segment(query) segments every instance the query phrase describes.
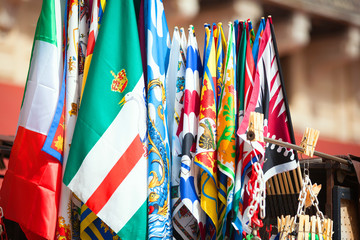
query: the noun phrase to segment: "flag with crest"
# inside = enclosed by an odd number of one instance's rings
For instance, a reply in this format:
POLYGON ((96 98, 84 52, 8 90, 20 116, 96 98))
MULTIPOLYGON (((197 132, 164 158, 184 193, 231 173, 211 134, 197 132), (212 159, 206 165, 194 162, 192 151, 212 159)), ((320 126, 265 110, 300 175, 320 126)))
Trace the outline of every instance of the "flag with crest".
POLYGON ((85 86, 68 160, 64 176, 64 182, 79 198, 95 214, 123 239, 144 239, 146 235, 147 197, 146 118, 145 91, 137 26, 134 3, 130 1, 121 1, 109 0, 103 16, 101 29, 96 40, 92 61, 85 86))
POLYGON ((218 228, 218 193, 217 188, 218 184, 217 177, 216 146, 216 90, 215 86, 216 82, 216 60, 215 45, 212 31, 209 26, 205 26, 205 34, 204 71, 204 76, 202 81, 202 85, 200 99, 200 108, 198 130, 198 137, 196 147, 195 163, 201 168, 200 172, 201 196, 201 206, 207 216, 207 229, 206 233, 213 240, 216 236, 218 228))

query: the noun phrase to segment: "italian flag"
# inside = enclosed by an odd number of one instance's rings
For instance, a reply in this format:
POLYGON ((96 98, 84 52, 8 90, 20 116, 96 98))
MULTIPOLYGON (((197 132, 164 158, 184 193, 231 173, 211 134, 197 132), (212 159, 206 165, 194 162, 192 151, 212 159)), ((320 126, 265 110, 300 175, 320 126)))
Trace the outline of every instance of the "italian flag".
POLYGON ((59 0, 43 0, 42 10, 39 17, 35 34, 28 76, 19 119, 17 132, 10 158, 8 171, 6 173, 2 187, 0 204, 3 209, 6 218, 18 222, 25 233, 28 239, 54 239, 61 179, 62 164, 56 159, 41 150, 43 146, 54 116, 61 86, 63 69, 62 52, 61 8, 59 0))
POLYGON ((138 32, 134 5, 134 1, 126 1, 108 0, 101 27, 97 38, 75 129, 63 181, 81 200, 113 230, 123 239, 145 239, 147 226, 147 185, 146 130, 146 110, 144 85, 138 32))

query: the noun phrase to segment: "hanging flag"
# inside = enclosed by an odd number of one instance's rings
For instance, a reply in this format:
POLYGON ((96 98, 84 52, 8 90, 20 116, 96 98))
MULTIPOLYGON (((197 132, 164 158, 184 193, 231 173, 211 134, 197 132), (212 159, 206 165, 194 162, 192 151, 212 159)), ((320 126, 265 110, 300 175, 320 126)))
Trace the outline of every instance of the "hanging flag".
MULTIPOLYGON (((186 214, 183 214, 183 211, 178 214, 177 213, 183 205, 180 196, 180 179, 181 157, 183 134, 183 123, 182 125, 183 117, 182 118, 183 112, 185 85, 185 78, 186 60, 185 56, 186 52, 186 44, 180 36, 178 27, 175 27, 174 30, 170 53, 169 65, 166 78, 166 85, 168 88, 167 94, 169 114, 168 120, 170 140, 172 144, 171 151, 172 156, 171 167, 171 209, 174 227, 173 236, 175 237, 180 236, 181 238, 183 233, 186 237, 189 233, 186 232, 185 226, 187 225, 186 214), (168 103, 172 101, 172 105, 168 103), (169 111, 171 107, 173 111, 169 111), (172 114, 172 120, 170 117, 172 114)), ((182 37, 185 37, 182 28, 182 37)))
MULTIPOLYGON (((225 63, 224 65, 225 59, 225 53, 227 49, 227 45, 223 30, 222 23, 218 23, 216 30, 214 32, 214 36, 217 40, 216 49, 216 60, 217 65, 216 69, 217 87, 217 98, 216 102, 219 104, 220 100, 220 96, 224 85, 223 80, 224 71, 225 63)), ((222 223, 224 219, 226 211, 227 200, 227 176, 222 172, 218 170, 218 195, 219 201, 218 212, 219 222, 222 223)))
POLYGON ((108 1, 102 24, 94 50, 92 62, 85 87, 84 92, 67 164, 64 176, 64 182, 79 198, 90 209, 123 239, 144 239, 146 235, 147 164, 146 153, 146 118, 145 91, 142 70, 140 49, 135 12, 133 2, 117 1, 108 1))
MULTIPOLYGON (((237 84, 236 82, 237 88, 237 94, 238 98, 237 102, 238 106, 238 126, 240 126, 242 122, 244 116, 244 112, 245 108, 244 109, 245 76, 246 58, 247 34, 246 23, 241 22, 242 27, 240 43, 239 44, 239 50, 237 62, 237 84)), ((235 229, 238 229, 241 234, 242 232, 242 226, 240 220, 237 215, 242 213, 239 209, 240 205, 241 193, 242 181, 241 183, 242 165, 243 147, 243 143, 241 139, 238 139, 237 146, 238 146, 237 153, 238 157, 238 161, 236 164, 236 170, 234 188, 234 193, 233 210, 235 214, 233 222, 234 226, 235 224, 235 229)))
MULTIPOLYGON (((63 171, 65 170, 72 138, 78 112, 78 107, 80 95, 81 85, 79 77, 81 62, 79 57, 81 57, 79 41, 80 34, 79 29, 79 11, 80 7, 78 1, 70 0, 68 3, 68 15, 66 27, 67 32, 66 37, 67 40, 66 45, 66 63, 64 68, 66 79, 65 109, 64 116, 64 123, 65 129, 63 165, 63 171)), ((56 235, 57 238, 70 239, 79 239, 79 233, 72 227, 77 225, 72 223, 72 212, 75 207, 72 201, 72 193, 62 182, 61 189, 60 199, 56 235)))
POLYGON ((202 79, 202 66, 198 49, 197 41, 193 27, 190 25, 188 36, 188 43, 186 59, 185 92, 184 99, 183 130, 182 155, 181 160, 180 183, 180 196, 184 206, 179 208, 178 214, 181 214, 181 217, 186 216, 188 224, 186 225, 181 225, 185 228, 178 230, 178 226, 175 222, 177 216, 175 216, 174 225, 174 238, 176 233, 179 233, 181 238, 198 239, 199 232, 202 239, 205 237, 205 216, 201 208, 199 196, 200 194, 197 185, 200 177, 199 172, 199 168, 193 161, 196 150, 196 143, 198 124, 200 97, 200 79, 202 79))
MULTIPOLYGON (((272 21, 269 17, 262 37, 259 52, 259 58, 256 76, 261 79, 261 93, 262 99, 259 98, 256 111, 264 114, 264 135, 270 138, 281 139, 282 141, 295 144, 295 142, 290 113, 285 91, 284 82, 281 70, 272 21)), ((265 156, 266 161, 264 162, 263 169, 265 181, 277 174, 294 169, 298 166, 296 151, 278 146, 274 144, 267 144, 265 156)))
POLYGON ((259 27, 254 41, 252 52, 254 60, 255 65, 255 69, 257 66, 257 61, 259 49, 259 46, 263 32, 265 28, 266 22, 264 17, 262 17, 260 21, 259 27))
MULTIPOLYGON (((13 145, 8 168, 2 186, 0 204, 7 219, 18 222, 28 239, 37 239, 41 237, 47 239, 54 239, 61 182, 61 162, 56 158, 41 150, 44 144, 57 108, 62 80, 63 69, 62 46, 62 22, 61 3, 57 0, 44 0, 36 29, 29 70, 22 104, 19 119, 16 137, 13 145)), ((58 146, 61 153, 62 144, 60 136, 58 146)), ((58 112, 61 116, 62 109, 58 112)))
POLYGON ((246 53, 244 86, 243 97, 244 97, 243 102, 239 109, 245 112, 239 120, 240 123, 238 133, 240 137, 239 157, 240 159, 237 166, 236 177, 236 196, 238 204, 236 208, 240 209, 236 212, 237 215, 233 223, 234 226, 238 233, 237 238, 241 238, 241 234, 242 230, 248 233, 252 232, 248 226, 249 219, 247 213, 249 210, 249 194, 247 191, 247 186, 252 170, 252 164, 262 158, 264 154, 264 148, 262 143, 256 142, 251 145, 249 141, 247 141, 245 133, 248 126, 250 113, 255 110, 255 106, 260 86, 260 81, 255 79, 255 67, 251 48, 252 34, 252 27, 248 21, 246 24, 246 53))
POLYGON ((212 32, 209 28, 209 26, 205 26, 205 31, 206 35, 205 40, 204 67, 204 77, 202 83, 200 106, 200 110, 198 130, 198 136, 196 148, 195 163, 201 167, 200 175, 201 177, 201 206, 207 216, 207 233, 211 239, 215 239, 218 228, 218 196, 217 185, 218 187, 217 176, 216 149, 216 93, 215 89, 216 79, 216 59, 215 46, 212 32))
POLYGON ((172 234, 171 212, 170 201, 170 150, 168 134, 166 95, 167 88, 165 79, 169 56, 170 37, 167 24, 162 0, 147 0, 145 3, 145 23, 147 54, 147 82, 148 104, 148 136, 149 140, 148 151, 148 161, 149 165, 148 170, 148 239, 163 238, 170 238, 172 234))
POLYGON ((236 145, 236 86, 235 82, 236 70, 236 55, 235 34, 233 24, 229 22, 229 30, 224 72, 223 81, 223 87, 220 96, 220 101, 218 105, 217 130, 217 161, 219 170, 225 175, 227 176, 226 193, 226 211, 225 216, 222 222, 219 222, 220 230, 222 227, 222 237, 225 237, 226 229, 226 223, 227 215, 232 209, 234 189, 235 171, 236 145))

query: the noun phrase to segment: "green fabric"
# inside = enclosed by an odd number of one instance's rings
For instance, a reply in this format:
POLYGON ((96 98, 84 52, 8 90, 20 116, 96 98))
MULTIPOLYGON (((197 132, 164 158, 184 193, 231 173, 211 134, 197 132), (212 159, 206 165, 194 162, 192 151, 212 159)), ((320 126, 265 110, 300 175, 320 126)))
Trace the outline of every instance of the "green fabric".
POLYGON ((86 156, 110 125, 120 111, 122 107, 119 103, 124 96, 133 89, 139 80, 142 74, 142 67, 140 49, 134 6, 132 1, 108 1, 101 28, 99 32, 92 59, 79 113, 66 168, 63 181, 67 186, 78 170, 86 156), (123 92, 115 92, 111 90, 112 82, 114 78, 113 74, 117 74, 124 69, 128 80, 127 86, 123 92))

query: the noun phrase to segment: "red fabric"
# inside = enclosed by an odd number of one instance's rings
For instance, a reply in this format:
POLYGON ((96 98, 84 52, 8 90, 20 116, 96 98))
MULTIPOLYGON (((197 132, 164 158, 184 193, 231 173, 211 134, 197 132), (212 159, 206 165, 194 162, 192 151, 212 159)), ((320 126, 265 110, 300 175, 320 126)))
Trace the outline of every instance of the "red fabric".
POLYGON ((142 143, 138 134, 136 137, 107 175, 103 181, 96 190, 91 196, 85 204, 96 214, 103 208, 116 190, 120 186, 122 182, 132 170, 139 161, 144 151, 142 143))
POLYGON ((47 136, 26 129, 19 126, 10 157, 9 168, 4 179, 0 194, 0 204, 3 208, 5 217, 18 223, 24 231, 29 240, 46 238, 47 239, 54 239, 57 216, 59 196, 60 191, 62 167, 59 161, 42 151, 41 150, 47 136))

